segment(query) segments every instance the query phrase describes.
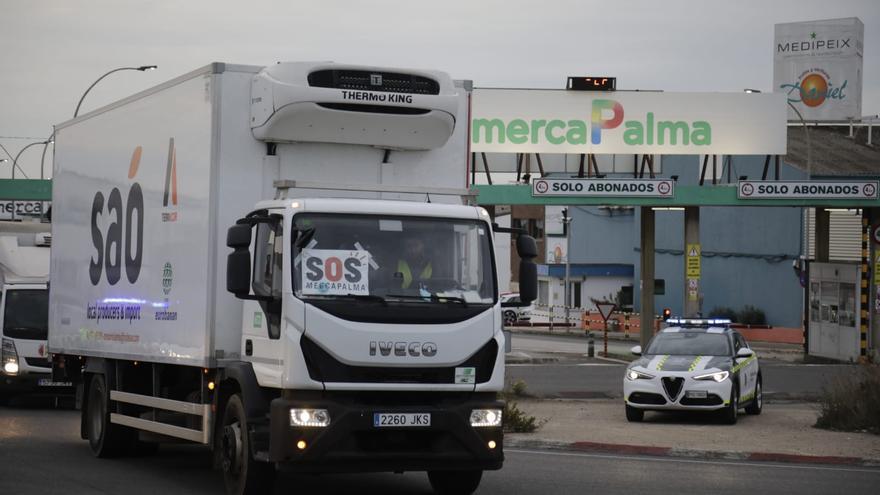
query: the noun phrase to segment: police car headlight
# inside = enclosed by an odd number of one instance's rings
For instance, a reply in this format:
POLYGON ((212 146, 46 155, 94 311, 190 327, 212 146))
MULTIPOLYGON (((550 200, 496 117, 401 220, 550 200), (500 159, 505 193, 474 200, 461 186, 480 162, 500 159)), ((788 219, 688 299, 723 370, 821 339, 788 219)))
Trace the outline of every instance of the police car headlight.
POLYGON ((722 371, 696 376, 692 379, 699 380, 713 380, 720 383, 728 378, 730 373, 727 371, 722 371))
POLYGON ((290 414, 291 426, 302 427, 327 427, 330 423, 330 417, 329 412, 325 409, 291 409, 290 414))
POLYGON ((634 369, 629 369, 626 374, 626 378, 631 381, 642 379, 651 379, 655 377, 649 374, 638 371, 634 369))
POLYGON ((472 427, 497 427, 502 425, 502 410, 498 409, 476 409, 471 412, 470 421, 472 427))

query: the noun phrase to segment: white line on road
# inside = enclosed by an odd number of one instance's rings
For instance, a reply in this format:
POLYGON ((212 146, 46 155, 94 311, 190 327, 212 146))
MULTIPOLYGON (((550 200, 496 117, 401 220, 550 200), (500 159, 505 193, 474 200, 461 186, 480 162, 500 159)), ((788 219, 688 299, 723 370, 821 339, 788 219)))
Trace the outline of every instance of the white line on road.
POLYGON ((859 365, 851 364, 815 364, 793 363, 769 363, 764 366, 769 367, 799 367, 797 368, 806 367, 851 367, 855 370, 859 365))
POLYGON ((504 452, 538 455, 547 455, 567 457, 576 457, 610 459, 617 460, 634 460, 654 462, 679 463, 705 464, 773 468, 787 469, 818 470, 827 471, 880 474, 880 470, 873 468, 862 468, 818 466, 814 464, 803 465, 791 464, 781 464, 769 462, 763 463, 740 461, 706 460, 679 458, 668 458, 645 456, 630 456, 606 454, 575 453, 511 449, 507 448, 504 452))
POLYGON ((620 367, 620 364, 606 363, 582 363, 566 364, 554 363, 514 363, 505 365, 508 367, 546 367, 550 366, 555 367, 576 367, 583 366, 606 367, 620 367))

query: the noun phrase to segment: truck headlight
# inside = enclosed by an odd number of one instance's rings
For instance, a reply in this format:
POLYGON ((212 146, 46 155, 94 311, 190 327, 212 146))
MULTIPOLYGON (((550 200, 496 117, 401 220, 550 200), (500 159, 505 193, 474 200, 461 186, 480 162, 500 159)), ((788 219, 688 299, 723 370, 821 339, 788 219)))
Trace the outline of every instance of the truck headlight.
POLYGON ((502 423, 502 410, 498 409, 476 409, 471 412, 470 421, 472 427, 499 427, 502 423))
POLYGON ((325 409, 290 409, 290 422, 291 426, 302 427, 327 427, 330 423, 330 417, 329 412, 325 409))
POLYGON ((725 380, 729 377, 729 371, 720 371, 716 372, 702 375, 693 377, 694 380, 713 380, 720 383, 725 380))
POLYGON ((0 362, 2 362, 2 368, 5 373, 9 375, 17 375, 19 371, 19 364, 17 351, 13 341, 7 338, 2 338, 2 351, 0 351, 0 362))
POLYGON ((638 371, 634 369, 629 369, 626 374, 626 378, 631 381, 642 379, 651 379, 655 376, 642 372, 638 371))

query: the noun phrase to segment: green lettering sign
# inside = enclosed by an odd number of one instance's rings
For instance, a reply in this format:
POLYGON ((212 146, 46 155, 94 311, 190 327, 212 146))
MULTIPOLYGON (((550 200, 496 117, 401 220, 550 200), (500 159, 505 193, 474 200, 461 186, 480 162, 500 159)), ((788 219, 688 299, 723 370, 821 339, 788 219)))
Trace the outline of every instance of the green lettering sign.
POLYGON ((483 130, 483 142, 491 144, 493 141, 493 136, 496 136, 498 143, 505 144, 505 129, 503 121, 499 119, 474 119, 473 121, 472 142, 480 142, 480 131, 483 130))

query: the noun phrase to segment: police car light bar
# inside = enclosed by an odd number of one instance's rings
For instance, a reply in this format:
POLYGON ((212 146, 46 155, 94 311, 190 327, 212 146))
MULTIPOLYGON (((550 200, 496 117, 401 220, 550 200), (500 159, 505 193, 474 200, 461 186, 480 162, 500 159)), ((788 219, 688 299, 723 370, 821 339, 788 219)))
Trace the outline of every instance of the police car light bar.
POLYGON ((665 322, 669 325, 699 326, 710 325, 730 325, 733 320, 720 318, 712 319, 693 319, 671 318, 665 322))

